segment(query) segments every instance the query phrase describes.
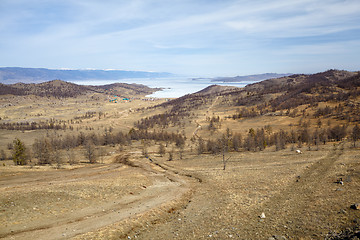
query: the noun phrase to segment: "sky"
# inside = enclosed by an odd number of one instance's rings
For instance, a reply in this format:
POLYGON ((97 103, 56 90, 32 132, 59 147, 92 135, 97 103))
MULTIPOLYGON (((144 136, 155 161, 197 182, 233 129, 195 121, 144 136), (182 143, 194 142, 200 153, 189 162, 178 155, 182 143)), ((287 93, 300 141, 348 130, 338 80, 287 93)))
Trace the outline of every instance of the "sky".
POLYGON ((0 67, 39 67, 61 69, 113 69, 167 72, 183 75, 206 77, 231 76, 267 73, 312 73, 335 69, 360 71, 360 0, 354 0, 75 0, 0 0, 0 67))

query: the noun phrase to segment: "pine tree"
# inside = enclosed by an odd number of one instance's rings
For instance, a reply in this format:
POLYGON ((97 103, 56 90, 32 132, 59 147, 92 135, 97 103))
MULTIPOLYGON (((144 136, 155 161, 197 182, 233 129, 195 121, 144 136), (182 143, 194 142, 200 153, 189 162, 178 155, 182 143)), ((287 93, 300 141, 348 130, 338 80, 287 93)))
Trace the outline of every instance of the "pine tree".
POLYGON ((16 165, 26 165, 27 161, 26 162, 27 158, 26 153, 26 148, 23 142, 21 142, 17 137, 13 142, 14 147, 13 148, 13 152, 12 156, 13 160, 16 165))

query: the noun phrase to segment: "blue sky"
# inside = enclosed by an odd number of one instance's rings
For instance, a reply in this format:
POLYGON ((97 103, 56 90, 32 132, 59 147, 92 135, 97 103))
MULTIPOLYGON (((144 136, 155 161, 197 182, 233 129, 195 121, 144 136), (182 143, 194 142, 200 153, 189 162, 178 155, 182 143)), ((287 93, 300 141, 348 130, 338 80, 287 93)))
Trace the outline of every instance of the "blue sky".
POLYGON ((17 0, 0 0, 0 66, 60 68, 82 69, 86 68, 160 71, 197 76, 234 76, 269 72, 286 73, 313 73, 331 69, 360 70, 360 0, 178 0, 17 0))

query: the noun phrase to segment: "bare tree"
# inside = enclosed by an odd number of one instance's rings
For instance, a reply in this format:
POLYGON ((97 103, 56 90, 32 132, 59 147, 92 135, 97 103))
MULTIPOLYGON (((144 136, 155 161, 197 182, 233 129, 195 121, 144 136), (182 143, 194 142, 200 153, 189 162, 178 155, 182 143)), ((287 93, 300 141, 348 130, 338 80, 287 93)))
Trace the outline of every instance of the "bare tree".
POLYGON ((198 141, 198 145, 197 152, 199 155, 205 152, 206 147, 205 146, 204 140, 201 138, 199 138, 198 141))
POLYGON ((226 158, 226 153, 229 151, 230 135, 223 135, 218 141, 220 145, 222 156, 223 170, 226 170, 226 165, 230 157, 226 158))
POLYGON ((184 145, 182 145, 178 147, 179 159, 182 160, 183 159, 184 149, 184 145))
POLYGON ((315 145, 315 150, 317 151, 319 150, 319 146, 318 146, 320 141, 320 137, 318 129, 315 129, 314 134, 313 132, 313 137, 312 137, 314 145, 315 145))
POLYGON ((340 126, 341 125, 338 125, 334 126, 335 127, 329 129, 329 138, 335 140, 335 141, 339 141, 343 140, 343 139, 346 135, 346 127, 347 129, 346 125, 340 126))
POLYGON ((353 129, 351 133, 351 138, 353 142, 353 146, 355 149, 356 145, 356 141, 360 139, 360 127, 356 124, 353 129))
POLYGON ((226 152, 228 151, 227 144, 224 140, 224 143, 222 149, 222 158, 223 168, 224 172, 226 169, 226 165, 230 158, 230 155, 227 159, 225 156, 226 152))
POLYGON ((8 150, 12 150, 14 146, 12 142, 8 143, 7 146, 8 150))
POLYGON ((244 148, 248 151, 254 151, 256 150, 255 135, 255 130, 252 128, 250 128, 248 133, 245 139, 244 140, 244 145, 243 143, 244 148))
POLYGON ((279 129, 281 130, 275 134, 275 139, 276 151, 281 150, 286 148, 286 145, 288 137, 287 131, 286 133, 283 129, 279 129))
MULTIPOLYGON (((106 155, 106 150, 102 147, 101 146, 98 150, 98 154, 100 158, 100 163, 104 163, 104 158, 106 155)), ((120 145, 119 150, 122 151, 122 145, 120 145)))
POLYGON ((161 157, 162 156, 166 153, 165 147, 161 142, 159 146, 158 153, 161 157))
POLYGON ((319 134, 319 140, 325 145, 328 140, 328 131, 325 129, 321 129, 320 133, 319 134))
POLYGON ((66 156, 68 160, 68 162, 70 165, 75 164, 77 163, 74 151, 70 149, 67 149, 66 152, 66 156))
POLYGON ((235 151, 240 151, 241 145, 242 147, 242 137, 240 133, 237 133, 233 135, 232 140, 232 144, 235 151))
POLYGON ((53 152, 52 150, 51 157, 51 162, 52 162, 56 163, 56 167, 59 169, 61 167, 62 161, 62 155, 60 151, 58 150, 54 150, 53 152))
POLYGON ((7 158, 7 156, 3 148, 1 151, 0 158, 0 160, 6 160, 7 158))
POLYGON ((173 159, 174 153, 174 149, 173 149, 169 152, 167 153, 169 154, 168 161, 172 161, 173 159))
POLYGON ((38 160, 38 164, 49 164, 52 162, 53 150, 49 141, 45 138, 40 140, 39 139, 35 139, 35 140, 32 147, 33 148, 33 152, 35 156, 38 160))
POLYGON ((306 143, 309 142, 310 136, 309 130, 308 130, 307 126, 303 127, 299 132, 298 139, 300 143, 300 146, 302 143, 306 143))
POLYGON ((91 163, 96 163, 97 158, 95 145, 91 142, 88 142, 85 146, 85 156, 89 161, 91 163))
POLYGON ((142 155, 147 158, 149 157, 148 150, 147 149, 147 145, 148 145, 146 141, 142 140, 141 143, 142 141, 142 155))

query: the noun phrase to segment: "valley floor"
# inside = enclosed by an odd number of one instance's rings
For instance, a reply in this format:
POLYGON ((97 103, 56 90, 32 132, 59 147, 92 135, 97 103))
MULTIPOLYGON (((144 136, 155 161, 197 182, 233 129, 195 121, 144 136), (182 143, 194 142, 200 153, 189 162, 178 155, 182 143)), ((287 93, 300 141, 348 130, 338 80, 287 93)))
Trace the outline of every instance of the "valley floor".
MULTIPOLYGON (((328 88, 311 88, 306 84, 307 90, 290 98, 275 83, 273 92, 262 92, 262 84, 241 90, 220 90, 215 86, 201 93, 173 100, 149 98, 122 90, 129 99, 113 101, 114 93, 110 91, 90 92, 70 98, 3 95, 0 99, 0 199, 0 239, 176 239, 330 239, 345 230, 360 226, 360 210, 351 208, 353 204, 360 204, 360 132, 359 128, 360 90, 357 84, 352 91, 350 77, 348 82, 328 88), (20 156, 28 165, 14 166, 13 158, 20 156), (289 104, 289 108, 275 108, 276 101, 289 104), (324 92, 329 94, 328 98, 319 98, 324 92), (225 167, 222 159, 229 159, 225 167), (296 153, 295 144, 302 153, 296 153), (311 105, 303 99, 311 99, 311 105), (333 95, 334 88, 339 95, 333 95), (281 96, 288 100, 281 102, 281 96)), ((319 79, 317 75, 309 78, 308 84, 319 79)), ((307 80, 306 76, 299 76, 298 82, 307 80)), ((337 78, 343 73, 329 72, 337 78)), ((289 83, 285 78, 279 82, 289 83)))
POLYGON ((277 152, 270 148, 262 152, 231 153, 225 171, 220 156, 210 155, 188 155, 182 160, 168 161, 163 157, 153 154, 151 162, 134 151, 131 158, 132 166, 110 163, 90 165, 77 165, 60 169, 48 167, 29 167, 1 166, 0 177, 1 202, 0 217, 2 224, 0 228, 0 238, 7 239, 181 239, 268 239, 274 236, 289 239, 321 239, 343 229, 360 224, 360 211, 351 209, 351 205, 360 201, 360 177, 359 150, 348 146, 327 144, 316 151, 303 150, 303 154, 297 154, 287 149, 277 152), (341 177, 344 185, 336 183, 341 177))

